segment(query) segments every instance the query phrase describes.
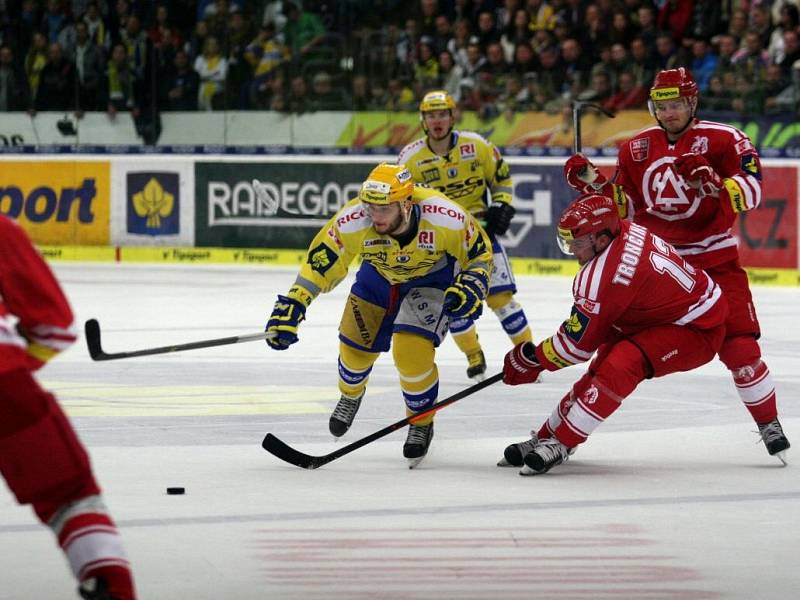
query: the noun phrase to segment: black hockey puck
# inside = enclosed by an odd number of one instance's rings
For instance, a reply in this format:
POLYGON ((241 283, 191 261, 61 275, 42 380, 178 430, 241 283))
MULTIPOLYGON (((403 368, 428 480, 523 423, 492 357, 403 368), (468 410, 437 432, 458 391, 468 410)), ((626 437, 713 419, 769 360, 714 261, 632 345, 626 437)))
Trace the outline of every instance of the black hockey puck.
POLYGON ((168 487, 167 486, 166 491, 168 495, 181 495, 185 493, 185 488, 183 487, 168 487))

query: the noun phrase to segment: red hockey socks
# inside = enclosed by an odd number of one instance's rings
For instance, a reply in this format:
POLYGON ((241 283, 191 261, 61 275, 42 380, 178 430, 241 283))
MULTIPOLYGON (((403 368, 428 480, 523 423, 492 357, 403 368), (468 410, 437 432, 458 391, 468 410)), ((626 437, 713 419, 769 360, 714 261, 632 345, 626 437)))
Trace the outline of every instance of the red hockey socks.
POLYGON ((135 594, 132 576, 119 533, 110 517, 100 496, 91 496, 77 501, 65 507, 50 520, 49 524, 57 536, 59 544, 66 555, 72 571, 79 582, 85 582, 94 578, 102 581, 97 583, 105 586, 106 593, 117 600, 135 600, 135 594))
POLYGON ((763 361, 759 360, 755 364, 739 368, 732 373, 737 391, 742 401, 756 423, 768 423, 777 417, 777 409, 775 387, 769 369, 763 361))

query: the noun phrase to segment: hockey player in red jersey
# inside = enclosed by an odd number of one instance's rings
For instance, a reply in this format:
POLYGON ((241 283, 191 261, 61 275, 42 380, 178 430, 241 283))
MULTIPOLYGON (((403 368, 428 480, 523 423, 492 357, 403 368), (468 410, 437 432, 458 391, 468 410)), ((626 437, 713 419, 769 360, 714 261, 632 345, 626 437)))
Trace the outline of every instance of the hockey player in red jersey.
POLYGON ((790 445, 779 421, 774 383, 759 346, 760 328, 746 273, 739 264, 738 241, 731 230, 739 213, 757 208, 762 198, 762 171, 758 154, 747 136, 738 129, 724 124, 696 119, 698 88, 690 73, 684 68, 661 71, 656 77, 650 93, 649 108, 658 124, 641 132, 620 148, 615 182, 607 181, 582 154, 573 155, 567 162, 564 171, 568 183, 579 192, 598 191, 614 198, 621 215, 631 218, 674 246, 678 253, 694 267, 704 269, 722 288, 730 309, 725 340, 719 352, 720 359, 731 372, 738 394, 757 425, 768 452, 784 461, 784 452, 790 445))
POLYGON ((563 212, 558 225, 558 237, 562 250, 577 257, 581 268, 573 283, 574 304, 570 315, 553 335, 536 346, 529 342, 520 344, 506 355, 502 380, 510 385, 534 382, 543 370, 553 371, 586 361, 597 353, 588 370, 558 404, 545 424, 528 440, 508 446, 499 465, 521 466, 523 475, 544 473, 565 461, 577 445, 583 443, 596 427, 613 413, 644 379, 694 369, 710 361, 719 350, 725 335, 726 303, 720 288, 703 270, 692 267, 679 256, 673 247, 638 224, 620 220, 612 199, 592 192, 579 197, 563 212))
POLYGON ((59 285, 20 227, 4 216, 0 216, 0 286, 3 294, 0 303, 0 472, 20 504, 30 504, 40 520, 53 531, 79 584, 81 598, 96 600, 133 600, 135 596, 131 572, 119 534, 104 503, 99 487, 93 475, 87 453, 54 397, 39 386, 32 373, 76 340, 72 312, 59 285))

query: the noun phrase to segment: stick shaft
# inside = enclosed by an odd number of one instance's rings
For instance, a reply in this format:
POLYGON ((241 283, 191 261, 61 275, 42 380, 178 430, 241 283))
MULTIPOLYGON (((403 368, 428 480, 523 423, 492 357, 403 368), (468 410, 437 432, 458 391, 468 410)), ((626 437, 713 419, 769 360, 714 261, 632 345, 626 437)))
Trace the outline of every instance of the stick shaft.
POLYGON ((573 101, 572 105, 573 127, 573 155, 582 152, 581 125, 581 115, 585 109, 591 109, 601 113, 610 118, 615 118, 614 114, 600 105, 593 103, 578 101, 573 101))
POLYGON ((426 410, 396 422, 384 428, 326 455, 320 456, 313 456, 302 453, 289 446, 271 433, 267 434, 261 444, 264 449, 278 458, 296 466, 307 469, 315 469, 354 451, 395 431, 422 419, 490 385, 502 380, 503 374, 498 373, 437 403, 426 410))
POLYGON ((100 326, 96 319, 88 319, 85 324, 85 335, 90 355, 94 361, 102 361, 145 356, 212 347, 253 341, 270 339, 275 336, 274 332, 265 332, 205 340, 194 342, 115 353, 107 353, 102 348, 100 326))

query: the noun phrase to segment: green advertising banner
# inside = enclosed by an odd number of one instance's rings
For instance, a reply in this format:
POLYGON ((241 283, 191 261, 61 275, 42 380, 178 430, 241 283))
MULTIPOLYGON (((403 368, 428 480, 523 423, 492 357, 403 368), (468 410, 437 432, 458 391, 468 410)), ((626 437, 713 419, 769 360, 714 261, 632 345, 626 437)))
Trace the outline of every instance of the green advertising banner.
POLYGON ((338 162, 291 162, 283 163, 235 162, 198 162, 195 166, 196 199, 195 228, 195 245, 203 247, 227 247, 305 249, 315 234, 340 207, 358 194, 361 184, 374 166, 373 162, 348 163, 338 162), (253 179, 258 180, 264 193, 260 200, 253 185, 253 179))

